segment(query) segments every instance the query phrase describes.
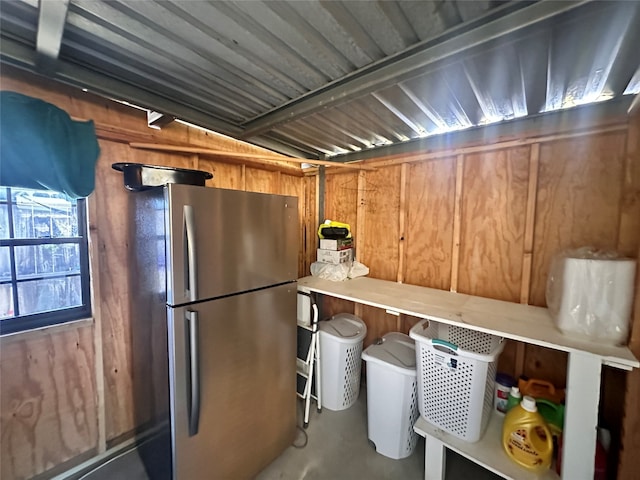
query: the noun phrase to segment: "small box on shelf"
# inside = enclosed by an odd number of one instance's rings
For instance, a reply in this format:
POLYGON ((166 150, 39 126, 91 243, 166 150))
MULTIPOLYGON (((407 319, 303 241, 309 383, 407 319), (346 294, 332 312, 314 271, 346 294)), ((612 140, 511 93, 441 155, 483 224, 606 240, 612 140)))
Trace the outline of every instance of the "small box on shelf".
POLYGON ((320 249, 327 250, 335 250, 333 251, 349 249, 353 246, 353 238, 346 238, 344 239, 320 239, 320 249))
POLYGON ((317 261, 320 262, 335 264, 339 264, 349 262, 353 260, 353 249, 351 248, 341 250, 337 250, 317 249, 317 261))

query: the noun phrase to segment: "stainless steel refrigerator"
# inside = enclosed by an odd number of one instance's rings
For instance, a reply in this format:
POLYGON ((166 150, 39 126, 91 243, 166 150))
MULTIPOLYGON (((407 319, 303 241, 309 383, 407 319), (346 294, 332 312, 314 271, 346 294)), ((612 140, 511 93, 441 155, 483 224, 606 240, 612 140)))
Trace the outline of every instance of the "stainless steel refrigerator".
POLYGON ((252 478, 292 443, 295 432, 296 406, 296 285, 299 241, 297 198, 292 197, 174 184, 168 185, 131 194, 129 228, 133 233, 131 276, 132 349, 136 422, 142 425, 139 438, 151 431, 150 440, 141 443, 139 450, 150 478, 172 478, 180 480, 252 478))

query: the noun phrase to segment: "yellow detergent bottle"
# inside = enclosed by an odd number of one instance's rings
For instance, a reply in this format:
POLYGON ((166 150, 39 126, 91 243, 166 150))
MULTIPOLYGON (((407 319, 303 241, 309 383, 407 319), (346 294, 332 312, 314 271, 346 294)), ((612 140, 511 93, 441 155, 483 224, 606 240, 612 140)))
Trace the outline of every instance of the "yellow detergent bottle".
POLYGON ((504 419, 502 439, 503 447, 508 456, 522 466, 532 470, 541 470, 550 467, 552 459, 553 450, 552 435, 545 421, 537 410, 535 398, 528 396, 524 396, 522 402, 517 406, 508 411, 504 419))

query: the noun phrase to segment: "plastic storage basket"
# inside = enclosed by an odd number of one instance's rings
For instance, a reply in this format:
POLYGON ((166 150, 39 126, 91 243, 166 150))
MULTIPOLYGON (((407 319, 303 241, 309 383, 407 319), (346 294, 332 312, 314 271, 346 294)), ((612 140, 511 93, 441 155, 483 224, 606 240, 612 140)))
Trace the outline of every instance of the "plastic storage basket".
POLYGON ((410 331, 410 337, 416 341, 416 356, 418 387, 419 413, 430 423, 459 438, 469 442, 474 442, 480 439, 488 422, 492 410, 497 359, 504 347, 503 338, 493 335, 464 328, 424 320, 414 326, 410 331))
POLYGON ((419 438, 412 428, 419 415, 416 385, 416 359, 414 342, 405 334, 393 332, 383 336, 381 344, 370 345, 362 354, 362 359, 367 362, 367 396, 368 438, 375 446, 378 453, 393 459, 402 459, 412 454, 419 438))
POLYGON ((320 357, 321 377, 322 406, 335 411, 347 409, 354 404, 358 397, 360 389, 361 363, 362 344, 367 330, 363 321, 354 315, 345 313, 341 313, 333 316, 330 321, 324 321, 319 324, 321 359, 320 357))

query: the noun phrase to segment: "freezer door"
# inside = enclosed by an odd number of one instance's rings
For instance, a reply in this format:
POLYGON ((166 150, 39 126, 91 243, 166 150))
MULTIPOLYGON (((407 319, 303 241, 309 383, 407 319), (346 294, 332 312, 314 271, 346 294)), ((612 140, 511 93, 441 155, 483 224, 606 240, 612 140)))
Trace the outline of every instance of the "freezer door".
POLYGON ((170 399, 174 480, 217 479, 248 479, 253 477, 291 444, 295 434, 296 404, 296 282, 279 286, 192 305, 188 307, 169 308, 170 399))
POLYGON ((167 228, 169 239, 167 247, 168 283, 168 304, 174 306, 291 281, 297 278, 297 264, 299 245, 297 198, 293 197, 173 184, 164 187, 168 205, 167 228))

